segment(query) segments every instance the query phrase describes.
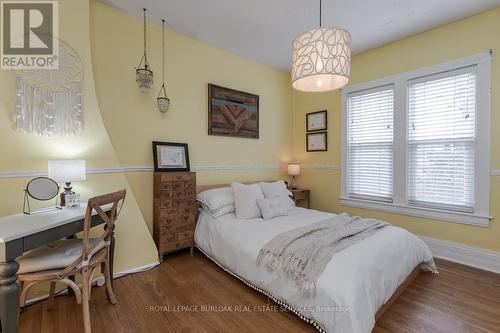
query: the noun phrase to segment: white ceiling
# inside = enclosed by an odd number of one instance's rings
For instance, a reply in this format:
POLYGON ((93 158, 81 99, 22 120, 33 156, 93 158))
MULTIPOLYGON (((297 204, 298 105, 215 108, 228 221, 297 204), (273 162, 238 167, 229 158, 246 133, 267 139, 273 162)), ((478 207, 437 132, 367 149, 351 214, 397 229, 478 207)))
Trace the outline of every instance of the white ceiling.
MULTIPOLYGON (((142 16, 142 7, 147 8, 149 20, 159 23, 161 18, 166 18, 167 28, 229 51, 233 53, 282 70, 289 71, 291 59, 291 43, 296 35, 319 25, 319 0, 127 0, 99 0, 134 15, 142 16)), ((336 26, 348 29, 352 36, 352 52, 356 54, 417 33, 499 6, 500 0, 323 0, 323 26, 336 26)))

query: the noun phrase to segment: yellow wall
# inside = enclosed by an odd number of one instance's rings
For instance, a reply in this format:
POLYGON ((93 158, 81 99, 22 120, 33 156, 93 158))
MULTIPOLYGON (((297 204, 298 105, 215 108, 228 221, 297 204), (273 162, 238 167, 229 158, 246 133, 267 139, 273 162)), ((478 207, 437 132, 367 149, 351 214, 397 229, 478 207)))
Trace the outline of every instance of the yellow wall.
MULTIPOLYGON (((147 95, 140 92, 135 81, 135 69, 142 55, 142 18, 129 15, 121 11, 93 1, 91 8, 91 29, 92 51, 97 94, 101 109, 102 116, 122 166, 152 166, 152 154, 151 141, 188 142, 191 162, 194 166, 219 165, 267 165, 280 164, 289 160, 291 155, 292 121, 292 95, 289 74, 251 61, 169 30, 165 30, 166 48, 165 74, 167 93, 171 101, 171 107, 167 114, 161 114, 157 109, 155 102, 161 83, 161 24, 148 23, 148 57, 155 76, 155 84, 147 95), (219 85, 260 95, 260 136, 258 140, 207 135, 208 82, 219 85)), ((276 179, 285 176, 281 170, 211 171, 197 172, 198 184, 225 183, 235 180, 245 180, 276 179)), ((128 173, 127 177, 136 195, 139 204, 150 229, 152 224, 152 173, 128 173)))
MULTIPOLYGON (((48 159, 81 158, 86 160, 88 168, 114 167, 119 163, 103 123, 95 93, 90 50, 89 27, 89 0, 65 0, 59 2, 60 38, 73 47, 81 58, 85 67, 84 79, 85 133, 79 138, 50 138, 18 133, 14 130, 11 122, 14 102, 15 77, 12 71, 0 70, 0 172, 47 170, 48 159)), ((132 191, 128 184, 126 177, 122 174, 109 174, 105 175, 90 175, 85 182, 75 183, 74 187, 82 196, 83 201, 91 196, 125 188, 128 190, 126 203, 116 227, 115 271, 122 271, 135 267, 155 262, 157 259, 156 250, 132 191)), ((0 179, 0 217, 22 212, 23 190, 30 178, 14 178, 12 179, 0 179)))
MULTIPOLYGON (((492 103, 491 114, 492 134, 491 169, 500 169, 500 40, 498 36, 500 29, 500 7, 496 9, 369 51, 354 57, 352 61, 352 75, 350 83, 359 83, 448 61, 480 53, 493 49, 492 70, 492 103)), ((314 208, 331 211, 346 211, 353 214, 380 218, 407 229, 417 234, 493 250, 500 250, 500 226, 497 219, 493 220, 490 228, 484 228, 373 211, 341 206, 338 199, 340 195, 340 170, 311 170, 304 170, 299 179, 299 184, 312 188, 312 204, 314 208)), ((314 94, 294 92, 294 158, 301 163, 337 166, 341 165, 341 123, 340 92, 314 94), (328 108, 328 152, 305 153, 305 113, 328 108)), ((491 176, 490 210, 491 216, 498 217, 500 209, 497 203, 500 196, 500 176, 491 176)))

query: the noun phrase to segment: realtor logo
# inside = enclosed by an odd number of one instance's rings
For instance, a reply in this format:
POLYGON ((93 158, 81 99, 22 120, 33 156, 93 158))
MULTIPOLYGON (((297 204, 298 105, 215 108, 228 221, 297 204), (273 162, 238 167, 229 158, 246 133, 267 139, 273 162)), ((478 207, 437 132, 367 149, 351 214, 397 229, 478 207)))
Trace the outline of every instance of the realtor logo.
POLYGON ((0 69, 58 69, 58 1, 38 1, 34 2, 20 1, 1 1, 1 10, 0 15, 2 24, 0 25, 1 33, 1 51, 0 56, 1 58, 0 69))

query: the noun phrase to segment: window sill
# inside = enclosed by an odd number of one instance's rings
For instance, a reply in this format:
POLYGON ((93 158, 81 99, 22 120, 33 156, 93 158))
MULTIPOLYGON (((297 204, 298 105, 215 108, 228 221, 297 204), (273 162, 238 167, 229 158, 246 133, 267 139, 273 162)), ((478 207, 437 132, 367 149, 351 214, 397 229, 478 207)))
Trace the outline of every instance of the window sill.
POLYGON ((359 208, 374 210, 410 216, 427 218, 435 220, 439 220, 465 224, 483 227, 489 227, 492 217, 470 213, 457 212, 441 210, 429 208, 400 205, 392 203, 380 202, 362 199, 341 197, 339 202, 343 205, 359 208))

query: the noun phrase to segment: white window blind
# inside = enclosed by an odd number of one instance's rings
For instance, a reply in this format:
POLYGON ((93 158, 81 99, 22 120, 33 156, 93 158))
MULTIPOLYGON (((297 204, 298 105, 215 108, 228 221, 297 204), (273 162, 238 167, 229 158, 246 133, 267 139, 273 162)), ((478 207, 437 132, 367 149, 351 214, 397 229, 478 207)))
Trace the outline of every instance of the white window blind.
POLYGON ((392 201, 393 185, 393 140, 394 92, 393 86, 386 86, 366 91, 349 94, 347 101, 348 133, 348 189, 350 197, 368 198, 383 201, 392 201))
POLYGON ((408 81, 408 185, 407 189, 409 205, 423 206, 470 212, 474 211, 474 161, 476 106, 476 66, 408 81))

